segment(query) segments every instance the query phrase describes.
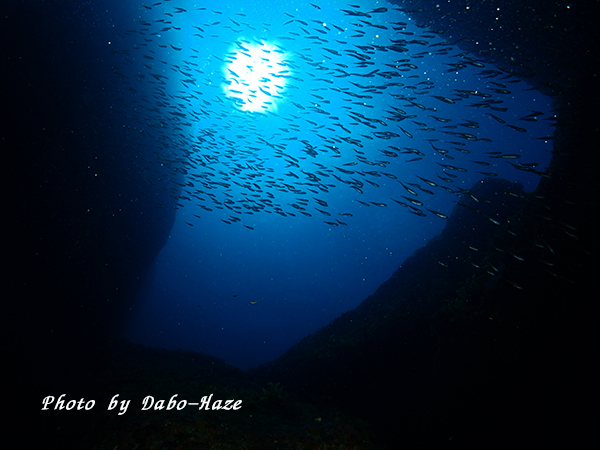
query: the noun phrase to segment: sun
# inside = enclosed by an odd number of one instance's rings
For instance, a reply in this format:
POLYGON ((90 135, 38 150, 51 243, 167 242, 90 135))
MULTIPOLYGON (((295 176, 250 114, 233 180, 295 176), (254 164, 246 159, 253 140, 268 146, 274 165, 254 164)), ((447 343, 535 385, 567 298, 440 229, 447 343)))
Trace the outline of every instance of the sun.
POLYGON ((276 110, 277 103, 282 100, 286 82, 286 78, 289 73, 289 67, 285 61, 285 52, 275 45, 263 41, 254 44, 238 41, 233 49, 228 53, 224 70, 225 80, 223 88, 227 96, 233 98, 238 108, 245 111, 264 112, 276 110))

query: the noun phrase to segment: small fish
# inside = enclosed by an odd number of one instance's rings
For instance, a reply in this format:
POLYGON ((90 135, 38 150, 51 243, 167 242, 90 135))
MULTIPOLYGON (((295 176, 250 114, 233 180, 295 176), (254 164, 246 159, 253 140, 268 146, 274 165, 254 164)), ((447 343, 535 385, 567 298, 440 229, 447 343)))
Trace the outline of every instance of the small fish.
POLYGON ((447 97, 434 95, 432 97, 437 99, 445 103, 450 104, 455 104, 456 102, 454 100, 447 97))
POLYGON ((428 211, 440 218, 444 219, 448 219, 448 216, 444 214, 437 211, 436 211, 426 208, 428 211))

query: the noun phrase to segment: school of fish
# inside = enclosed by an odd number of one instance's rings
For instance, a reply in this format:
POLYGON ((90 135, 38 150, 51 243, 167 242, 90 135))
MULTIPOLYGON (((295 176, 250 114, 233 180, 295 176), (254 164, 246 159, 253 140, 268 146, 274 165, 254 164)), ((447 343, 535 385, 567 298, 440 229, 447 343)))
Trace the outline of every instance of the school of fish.
POLYGON ((536 183, 549 159, 551 127, 555 117, 548 108, 523 81, 473 56, 426 29, 417 27, 401 8, 392 5, 370 8, 344 3, 338 7, 314 2, 290 12, 274 10, 268 21, 257 21, 253 14, 230 6, 222 10, 163 1, 141 5, 135 26, 120 32, 111 45, 118 61, 113 67, 123 103, 122 114, 144 148, 151 148, 151 157, 140 158, 139 164, 151 184, 168 179, 179 209, 189 202, 208 213, 220 211, 224 223, 253 229, 252 215, 266 213, 287 217, 314 217, 331 227, 346 226, 359 208, 400 208, 408 214, 445 219, 460 195, 469 195, 469 187, 484 177, 527 175, 536 183), (539 161, 547 145, 547 161, 539 161), (488 137, 501 133, 502 141, 488 137))

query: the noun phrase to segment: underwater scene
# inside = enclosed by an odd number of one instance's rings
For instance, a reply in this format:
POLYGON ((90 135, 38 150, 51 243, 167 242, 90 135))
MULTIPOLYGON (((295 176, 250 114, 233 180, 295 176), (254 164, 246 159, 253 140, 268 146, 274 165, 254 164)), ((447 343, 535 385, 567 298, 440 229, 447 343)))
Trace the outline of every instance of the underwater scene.
POLYGON ((3 100, 8 117, 1 137, 6 154, 18 161, 11 219, 15 237, 9 244, 11 298, 7 315, 8 357, 27 412, 20 421, 36 431, 22 440, 75 449, 376 449, 457 447, 560 442, 574 447, 590 423, 585 414, 593 326, 586 308, 597 270, 597 239, 598 49, 592 18, 598 2, 460 2, 347 0, 311 1, 19 1, 2 4, 5 82, 3 100))
POLYGON ((229 4, 223 12, 215 5, 198 8, 165 10, 163 4, 139 11, 138 28, 127 30, 110 45, 123 58, 116 70, 124 103, 131 108, 141 145, 158 148, 140 165, 148 183, 169 178, 167 187, 178 200, 174 226, 157 260, 148 291, 126 332, 129 339, 154 345, 204 351, 244 369, 273 359, 299 340, 360 303, 394 272, 404 259, 441 231, 454 205, 477 181, 496 176, 520 183, 531 193, 550 160, 553 111, 550 98, 531 89, 526 83, 487 65, 427 29, 417 27, 399 7, 370 5, 288 5, 274 2, 265 16, 265 4, 254 6, 229 4))

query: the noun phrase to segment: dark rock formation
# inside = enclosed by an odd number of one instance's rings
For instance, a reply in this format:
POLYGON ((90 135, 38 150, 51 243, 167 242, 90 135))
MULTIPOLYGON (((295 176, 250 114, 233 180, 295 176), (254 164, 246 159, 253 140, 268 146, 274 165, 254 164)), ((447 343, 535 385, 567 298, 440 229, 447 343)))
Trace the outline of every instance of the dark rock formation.
POLYGON ((457 206, 444 232, 407 260, 391 279, 358 307, 306 339, 277 360, 255 370, 255 375, 300 393, 345 406, 375 426, 389 448, 411 445, 465 443, 566 443, 574 445, 590 431, 589 394, 593 386, 590 356, 593 352, 594 328, 589 312, 593 307, 598 265, 598 181, 600 129, 597 33, 593 31, 597 2, 437 2, 424 0, 395 2, 410 12, 412 17, 479 56, 526 79, 555 98, 558 115, 553 162, 534 195, 498 200, 507 189, 501 186, 485 194, 497 197, 492 203, 462 201, 467 207, 457 206))
POLYGON ((3 120, 2 147, 8 179, 9 205, 5 210, 10 228, 7 258, 9 269, 5 294, 7 324, 4 328, 12 357, 7 365, 19 368, 19 381, 37 402, 42 392, 82 381, 101 361, 98 349, 119 330, 121 313, 128 308, 156 255, 163 245, 173 222, 175 199, 167 194, 171 185, 150 184, 136 157, 143 158, 151 149, 140 144, 140 131, 124 125, 123 118, 112 113, 112 105, 120 100, 105 90, 103 84, 110 73, 111 61, 107 61, 106 40, 84 19, 75 15, 71 2, 36 2, 35 6, 8 2, 3 8, 1 28, 3 80, 2 89, 3 120), (160 202, 166 206, 162 209, 155 206, 160 202))

